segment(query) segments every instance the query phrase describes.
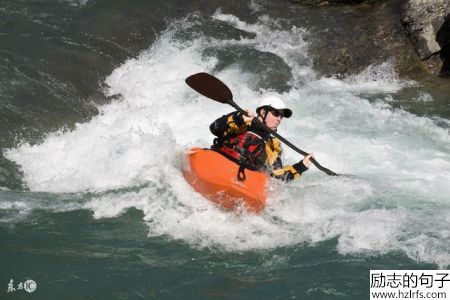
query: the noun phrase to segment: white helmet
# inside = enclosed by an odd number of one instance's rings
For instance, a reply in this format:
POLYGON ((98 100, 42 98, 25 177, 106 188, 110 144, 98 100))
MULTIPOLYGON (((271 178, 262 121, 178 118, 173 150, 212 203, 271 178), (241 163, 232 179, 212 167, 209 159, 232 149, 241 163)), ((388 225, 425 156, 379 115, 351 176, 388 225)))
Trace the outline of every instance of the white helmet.
POLYGON ((274 95, 267 95, 269 96, 264 97, 259 105, 256 110, 258 114, 261 109, 267 107, 275 109, 281 111, 283 111, 284 117, 288 118, 292 115, 292 111, 288 108, 287 108, 285 104, 278 96, 274 95))

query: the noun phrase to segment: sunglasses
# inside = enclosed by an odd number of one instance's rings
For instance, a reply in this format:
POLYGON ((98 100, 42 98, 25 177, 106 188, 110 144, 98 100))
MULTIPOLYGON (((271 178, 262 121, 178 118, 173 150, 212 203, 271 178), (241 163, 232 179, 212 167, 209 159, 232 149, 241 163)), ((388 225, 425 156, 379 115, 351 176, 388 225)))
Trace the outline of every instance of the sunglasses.
POLYGON ((280 111, 275 109, 271 109, 269 110, 274 117, 279 117, 280 115, 283 119, 284 115, 284 111, 280 111))

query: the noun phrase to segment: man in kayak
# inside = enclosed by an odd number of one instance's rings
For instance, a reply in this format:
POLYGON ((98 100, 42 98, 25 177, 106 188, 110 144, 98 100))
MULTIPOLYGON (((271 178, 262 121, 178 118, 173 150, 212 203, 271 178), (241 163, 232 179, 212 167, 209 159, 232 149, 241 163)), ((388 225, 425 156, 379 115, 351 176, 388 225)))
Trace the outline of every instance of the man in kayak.
MULTIPOLYGON (((245 180, 245 168, 252 170, 267 170, 273 177, 289 181, 297 178, 310 167, 311 163, 312 154, 307 155, 303 160, 297 163, 283 167, 281 157, 282 150, 280 141, 276 138, 271 136, 267 130, 254 121, 255 116, 251 111, 246 110, 247 116, 237 111, 223 116, 215 121, 210 126, 210 131, 217 137, 214 142, 212 149, 219 152, 240 165, 238 179, 245 180)), ((269 128, 276 131, 283 118, 289 118, 293 113, 278 96, 273 95, 269 95, 262 100, 256 110, 258 119, 262 122, 269 128)))

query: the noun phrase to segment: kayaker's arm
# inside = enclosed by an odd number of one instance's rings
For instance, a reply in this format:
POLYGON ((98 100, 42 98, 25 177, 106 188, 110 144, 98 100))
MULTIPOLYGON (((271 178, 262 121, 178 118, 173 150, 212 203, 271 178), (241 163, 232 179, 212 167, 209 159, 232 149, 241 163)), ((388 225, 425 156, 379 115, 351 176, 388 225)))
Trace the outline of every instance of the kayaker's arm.
POLYGON ((271 176, 285 181, 290 181, 299 178, 303 172, 309 169, 310 163, 310 156, 305 157, 305 159, 293 165, 283 166, 281 155, 282 151, 281 144, 279 140, 275 138, 270 138, 266 143, 266 152, 268 157, 266 162, 271 176))
POLYGON ((220 138, 226 137, 226 136, 239 134, 247 131, 249 126, 251 122, 245 122, 241 113, 236 111, 229 114, 223 116, 213 122, 210 126, 210 130, 212 134, 220 138))
POLYGON ((278 156, 277 160, 273 166, 273 168, 271 172, 271 176, 288 182, 289 181, 299 178, 303 172, 304 172, 309 169, 307 168, 303 162, 304 161, 301 161, 293 165, 289 165, 284 167, 282 167, 281 160, 278 156))

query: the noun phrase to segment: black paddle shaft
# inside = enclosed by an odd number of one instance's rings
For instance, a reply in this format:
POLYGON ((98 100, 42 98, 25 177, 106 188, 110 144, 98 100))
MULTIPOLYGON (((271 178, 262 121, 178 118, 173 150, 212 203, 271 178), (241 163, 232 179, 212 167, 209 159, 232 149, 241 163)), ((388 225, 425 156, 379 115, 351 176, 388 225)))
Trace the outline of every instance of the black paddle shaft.
MULTIPOLYGON (((247 113, 233 101, 233 96, 231 91, 224 83, 214 76, 207 73, 202 72, 190 76, 185 80, 188 85, 195 90, 206 97, 221 103, 227 103, 233 107, 242 114, 247 115, 247 113)), ((254 118, 255 121, 271 134, 276 137, 296 152, 304 156, 308 155, 308 153, 298 148, 276 132, 269 128, 262 122, 258 118, 254 118)), ((313 158, 310 158, 311 162, 320 170, 331 176, 338 176, 340 175, 322 166, 313 158)))
MULTIPOLYGON (((298 153, 306 157, 309 153, 306 152, 300 149, 294 145, 275 131, 269 128, 261 121, 257 118, 254 118, 255 121, 272 135, 276 137, 292 149, 298 153)), ((336 176, 340 175, 322 166, 313 158, 310 158, 311 162, 320 170, 331 176, 336 176)), ((232 106, 238 111, 245 115, 248 113, 241 108, 232 100, 231 99, 228 103, 232 106)))

